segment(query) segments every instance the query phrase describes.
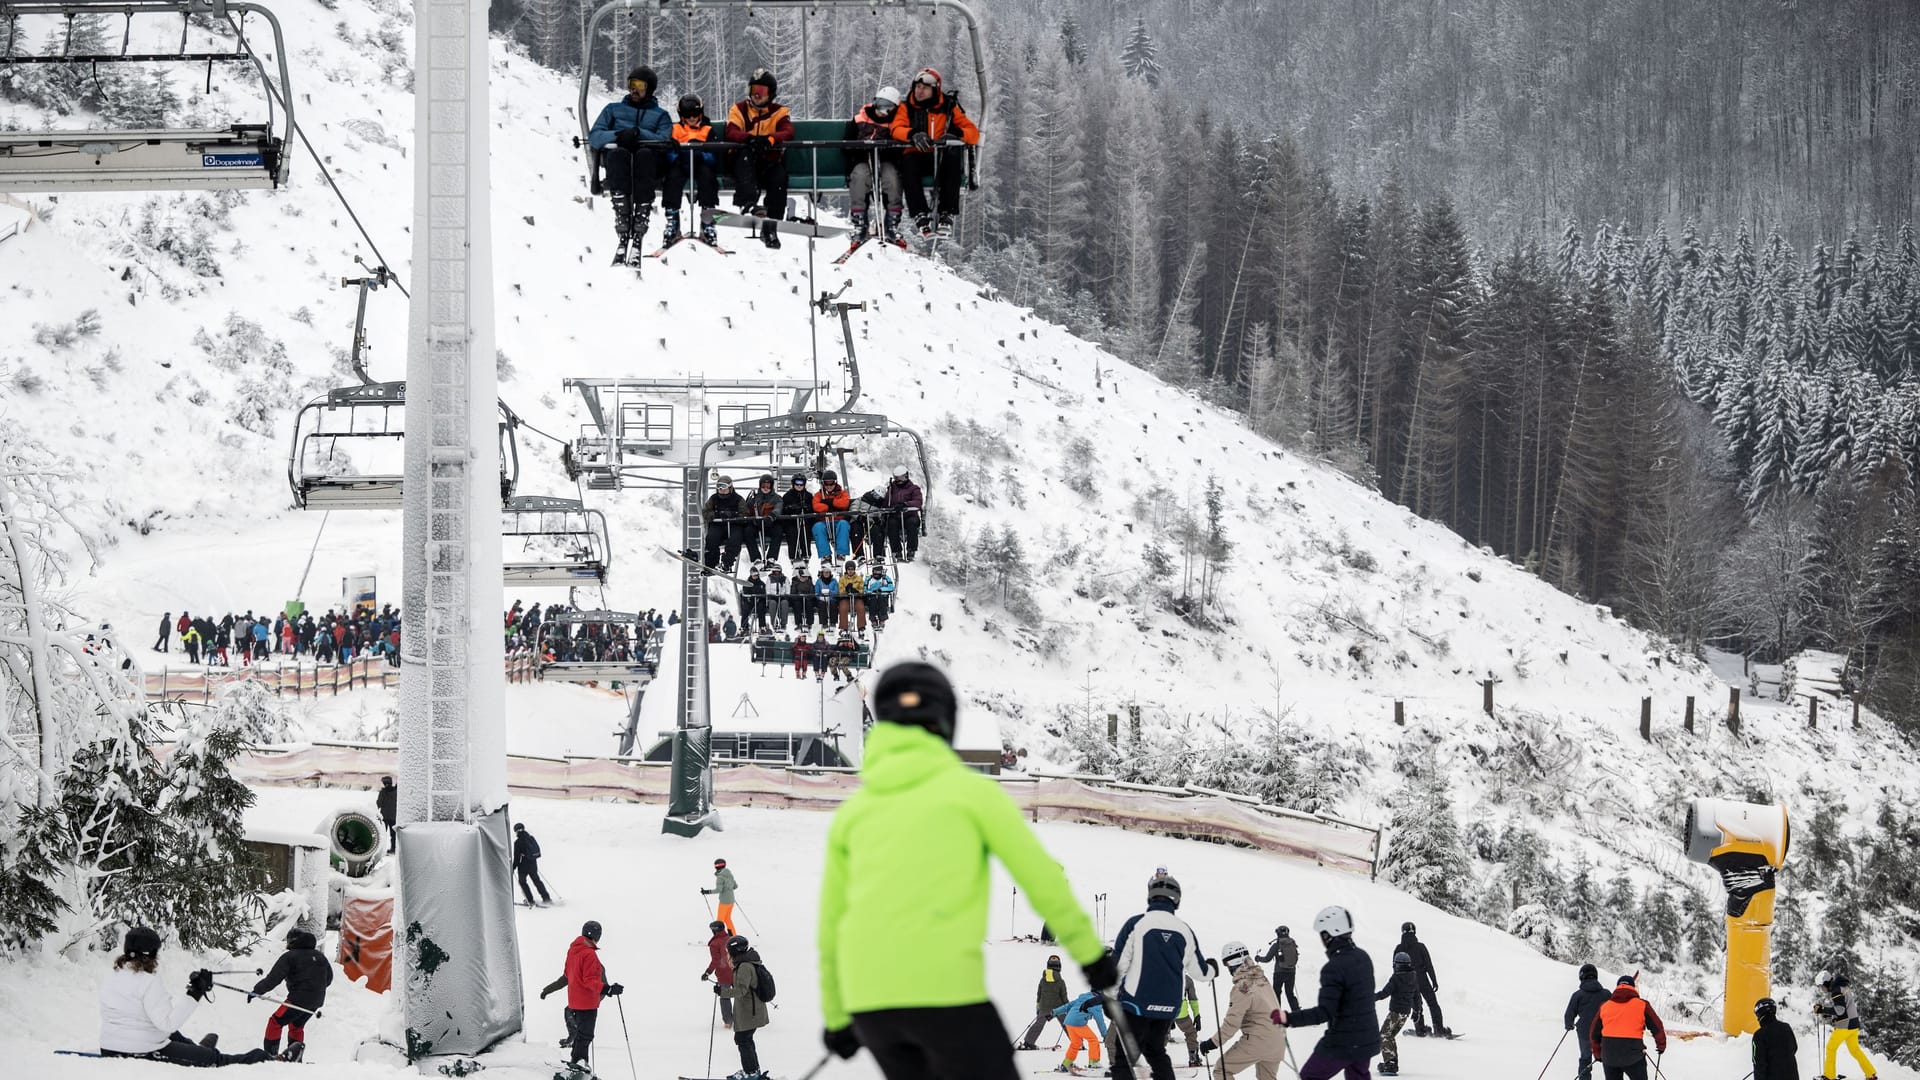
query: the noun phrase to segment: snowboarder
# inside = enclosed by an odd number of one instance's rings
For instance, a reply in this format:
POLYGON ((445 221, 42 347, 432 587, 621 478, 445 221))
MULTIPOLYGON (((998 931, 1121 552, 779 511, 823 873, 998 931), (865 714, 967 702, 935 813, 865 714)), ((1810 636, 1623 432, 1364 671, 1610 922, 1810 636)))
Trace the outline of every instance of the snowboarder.
MULTIPOLYGON (((717 986, 732 986, 734 979, 734 969, 727 950, 728 942, 731 936, 724 922, 716 919, 709 923, 710 937, 708 944, 710 961, 701 979, 712 978, 717 986)), ((720 1014, 723 1025, 731 1031, 734 1017, 733 999, 722 994, 718 997, 720 1014)))
POLYGON ((1379 1029, 1382 1043, 1380 1073, 1384 1076, 1398 1075, 1399 1065, 1397 1035, 1413 1010, 1419 996, 1419 975, 1415 972, 1412 958, 1407 952, 1395 952, 1392 962, 1392 972, 1386 985, 1375 996, 1376 1001, 1385 1000, 1389 1001, 1387 1018, 1379 1029))
POLYGON ((1776 1017, 1777 1004, 1773 998, 1760 998, 1755 1005, 1755 1014, 1759 1025, 1752 1037, 1751 1048, 1753 1069, 1752 1080, 1800 1080, 1797 1059, 1797 1040, 1791 1026, 1776 1017))
POLYGON ((389 841, 388 854, 394 853, 397 840, 396 826, 397 816, 397 790, 393 776, 382 776, 382 785, 376 796, 376 804, 379 815, 387 831, 389 841))
POLYGON ((767 1001, 771 994, 761 957, 744 936, 731 936, 726 945, 728 957, 734 969, 731 983, 714 985, 714 993, 722 999, 735 1001, 734 1040, 740 1056, 741 1069, 727 1080, 766 1080, 760 1069, 754 1032, 771 1022, 767 1001))
MULTIPOLYGON (((1600 1006, 1611 996, 1600 983, 1595 965, 1588 963, 1579 968, 1579 986, 1571 995, 1565 1011, 1564 1022, 1567 1031, 1590 1032, 1600 1006)), ((1591 1080, 1592 1062, 1591 1041, 1583 1035, 1579 1040, 1580 1048, 1577 1069, 1577 1080, 1591 1080)))
POLYGON ((263 1044, 265 1054, 296 1063, 304 1058, 305 1024, 319 1013, 325 1002, 326 990, 333 978, 332 964, 318 948, 315 936, 306 930, 294 928, 285 937, 286 949, 266 975, 254 984, 248 998, 270 993, 284 982, 286 989, 285 1000, 268 1019, 263 1044), (282 1027, 288 1031, 289 1042, 283 1054, 280 1048, 282 1027))
POLYGON ((1638 996, 1635 976, 1622 975, 1609 999, 1601 1005, 1587 1034, 1591 1044, 1592 1055, 1601 1061, 1606 1080, 1648 1080, 1643 1040, 1648 1028, 1652 1031, 1657 1053, 1664 1054, 1667 1041, 1664 1026, 1650 1004, 1638 996))
POLYGON ((1082 994, 1053 1010, 1053 1016, 1060 1018, 1068 1037, 1066 1052, 1062 1063, 1055 1071, 1066 1073, 1077 1073, 1081 1071, 1075 1062, 1082 1046, 1088 1049, 1088 1069, 1098 1071, 1102 1057, 1102 1040, 1107 1037, 1108 1030, 1102 1002, 1098 994, 1090 991, 1082 994))
POLYGON ((727 927, 729 934, 736 933, 732 917, 735 901, 736 880, 722 857, 713 861, 715 888, 701 890, 703 895, 718 895, 717 919, 727 927))
MULTIPOLYGON (((813 496, 811 509, 815 515, 822 515, 811 526, 817 556, 824 560, 831 555, 844 558, 850 554, 850 524, 844 516, 851 506, 851 495, 839 483, 835 470, 824 470, 820 476, 821 488, 813 496)), ((831 573, 829 569, 823 567, 823 572, 831 573)))
MULTIPOLYGON (((713 220, 719 197, 718 174, 718 154, 713 151, 669 151, 661 198, 665 219, 663 246, 671 245, 681 237, 680 208, 689 176, 693 181, 699 214, 699 239, 711 246, 717 246, 717 232, 713 220)), ((711 123, 704 113, 704 103, 698 95, 686 94, 677 103, 678 122, 671 129, 671 138, 682 146, 718 142, 711 123)))
POLYGON ((969 147, 980 144, 980 130, 961 108, 957 98, 944 92, 942 75, 931 67, 917 73, 903 108, 896 111, 892 125, 893 138, 911 145, 905 152, 902 170, 906 202, 923 239, 938 234, 943 241, 952 235, 952 218, 958 213, 963 164, 959 149, 939 150, 940 143, 956 134, 969 147), (923 184, 931 175, 938 188, 938 220, 931 217, 923 184))
POLYGON ((1184 979, 1184 998, 1181 1009, 1175 1021, 1177 1027, 1186 1041, 1188 1052, 1188 1068, 1197 1068, 1203 1064, 1198 1031, 1201 1018, 1200 1005, 1196 988, 1191 977, 1184 979))
POLYGON ((1438 984, 1430 953, 1426 945, 1417 940, 1415 923, 1404 921, 1398 951, 1406 953, 1412 958, 1415 972, 1420 976, 1420 998, 1415 1001, 1412 1017, 1414 1027, 1413 1034, 1422 1037, 1430 1034, 1450 1038, 1453 1033, 1445 1026, 1436 995, 1438 984), (1428 1027, 1421 1008, 1421 999, 1432 1016, 1432 1028, 1428 1027))
POLYGON ((650 67, 638 66, 628 74, 628 95, 604 106, 589 133, 589 146, 601 152, 606 169, 606 185, 616 221, 617 246, 614 264, 625 263, 630 245, 644 237, 664 154, 661 149, 642 144, 671 142, 673 138, 673 122, 654 97, 659 81, 650 67))
POLYGON ((1847 977, 1844 973, 1822 971, 1816 982, 1824 999, 1814 1006, 1815 1015, 1827 1019, 1831 1027, 1825 1050, 1822 1080, 1831 1080, 1836 1077, 1837 1053, 1844 1045, 1860 1067, 1866 1080, 1876 1080, 1877 1070, 1860 1045, 1861 1016, 1847 977))
POLYGON ((164 654, 169 651, 169 639, 173 624, 171 612, 162 615, 159 625, 158 636, 153 651, 164 654))
MULTIPOLYGON (((871 237, 869 207, 877 169, 884 213, 883 226, 885 240, 890 243, 899 243, 899 224, 904 210, 898 149, 881 149, 870 152, 848 152, 849 170, 850 217, 854 230, 852 245, 856 247, 871 237)), ((893 143, 892 123, 901 99, 900 91, 892 86, 882 86, 869 103, 861 107, 849 121, 843 137, 848 141, 857 141, 893 143)))
POLYGON ((101 1057, 136 1057, 191 1066, 216 1066, 259 1063, 271 1057, 260 1047, 241 1055, 223 1054, 216 1049, 217 1036, 209 1034, 196 1044, 177 1031, 213 988, 212 973, 204 969, 193 972, 187 983, 187 1001, 176 1002, 161 984, 155 968, 161 942, 158 933, 146 926, 135 926, 125 936, 123 950, 102 985, 99 996, 101 1016, 100 1045, 101 1057))
POLYGON ((1212 1075, 1217 1080, 1223 1080, 1252 1066, 1257 1080, 1277 1080, 1279 1066, 1287 1055, 1286 1029, 1277 994, 1246 945, 1236 941, 1223 945, 1220 961, 1233 978, 1229 1001, 1217 1033, 1198 1045, 1202 1057, 1224 1047, 1224 1052, 1212 1075), (1237 1034, 1240 1038, 1230 1046, 1226 1045, 1237 1034))
POLYGON ((604 968, 597 954, 602 928, 598 921, 589 920, 583 924, 580 935, 569 946, 566 962, 565 975, 568 1000, 568 1029, 572 1036, 569 1064, 579 1071, 591 1073, 590 1051, 597 1023, 597 1013, 603 998, 623 994, 622 984, 606 982, 604 968))
POLYGON ((988 918, 988 856, 998 857, 1036 912, 1050 924, 1095 991, 1109 992, 1119 975, 1060 866, 1042 847, 1011 798, 991 780, 969 769, 952 750, 958 699, 945 674, 929 664, 907 661, 882 672, 870 701, 874 717, 861 768, 864 784, 836 810, 827 839, 817 934, 825 1046, 844 1059, 868 1046, 887 1080, 1013 1080, 1013 1044, 986 991, 982 947, 988 918))
POLYGON ((905 563, 914 561, 922 531, 923 491, 912 481, 908 468, 901 466, 894 469, 885 494, 885 506, 888 511, 883 542, 879 546, 883 552, 890 547, 894 561, 905 563))
POLYGON ((1260 962, 1272 961, 1274 965, 1272 982, 1277 994, 1284 994, 1287 1006, 1291 1010, 1297 1010, 1299 1006, 1295 991, 1295 980, 1298 961, 1298 944, 1290 935, 1289 927, 1283 925, 1276 927, 1275 937, 1256 959, 1260 962))
POLYGON ((747 97, 731 106, 725 131, 726 141, 745 145, 734 157, 734 204, 740 214, 756 213, 756 201, 763 202, 756 215, 770 219, 762 224, 761 239, 765 246, 776 249, 781 246, 775 222, 786 218, 788 172, 781 144, 793 139, 794 129, 787 106, 775 102, 779 86, 774 75, 763 68, 755 68, 748 82, 747 97))
POLYGON ((1291 1014, 1283 1021, 1297 1028, 1325 1024, 1327 1029, 1298 1073, 1301 1080, 1327 1080, 1343 1073, 1347 1080, 1367 1080, 1370 1060, 1382 1049, 1374 998, 1374 974, 1370 956, 1353 942, 1353 921, 1344 907, 1329 906, 1317 914, 1313 925, 1329 957, 1321 969, 1316 1005, 1291 1014))
MULTIPOLYGON (((1125 921, 1115 939, 1121 1004, 1129 1016, 1134 1038, 1154 1080, 1173 1080, 1174 1068, 1165 1046, 1184 1001, 1185 980, 1190 977, 1209 979, 1208 962, 1203 955, 1195 932, 1176 913, 1183 895, 1178 879, 1161 873, 1150 880, 1147 890, 1147 909, 1125 921)), ((1121 1080, 1133 1080, 1133 1065, 1125 1052, 1114 1056, 1114 1075, 1121 1080)))
POLYGON ((515 823, 514 828, 515 836, 512 854, 512 865, 516 872, 518 883, 529 907, 535 906, 533 892, 529 887, 529 880, 539 890, 540 906, 551 905, 551 897, 538 871, 538 863, 541 853, 537 840, 521 823, 515 823))
POLYGON ((1035 1016, 1015 1049, 1022 1050, 1038 1050, 1036 1041, 1050 1020, 1054 1019, 1054 1011, 1068 1002, 1068 995, 1062 974, 1062 961, 1059 955, 1055 954, 1049 957, 1039 981, 1036 993, 1035 1016))

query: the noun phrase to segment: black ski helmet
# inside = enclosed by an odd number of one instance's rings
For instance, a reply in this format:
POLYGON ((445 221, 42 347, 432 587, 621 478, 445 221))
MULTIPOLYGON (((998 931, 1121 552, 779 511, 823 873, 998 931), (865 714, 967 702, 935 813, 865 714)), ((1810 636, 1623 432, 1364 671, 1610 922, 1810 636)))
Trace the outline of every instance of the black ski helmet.
POLYGON ((646 86, 641 96, 646 97, 652 96, 658 87, 658 80, 654 70, 644 64, 631 70, 628 77, 628 86, 631 91, 633 82, 643 82, 646 86))
POLYGON ((1774 998, 1764 997, 1756 1001, 1754 1008, 1756 1018, 1764 1022, 1773 1019, 1776 1013, 1777 1004, 1774 998))
POLYGON ((1411 970, 1413 965, 1412 957, 1408 952, 1398 951, 1393 956, 1392 961, 1393 969, 1402 971, 1411 970))
POLYGON ((1633 986, 1637 987, 1637 981, 1634 975, 1629 974, 1620 976, 1616 981, 1616 986, 1633 986))
POLYGON ((291 950, 308 950, 317 948, 317 942, 314 934, 307 930, 296 927, 290 930, 286 936, 285 941, 286 947, 291 950))
POLYGON ((723 921, 716 919, 709 923, 709 929, 711 932, 718 933, 726 929, 726 925, 723 921))
POLYGON ((769 71, 763 68, 756 68, 752 73, 748 82, 748 87, 763 86, 767 89, 769 100, 778 94, 778 85, 776 77, 769 71))
POLYGON ((1283 925, 1276 928, 1276 938, 1285 938, 1290 936, 1289 927, 1283 925))
POLYGON ((1049 956, 1046 966, 1050 969, 1057 971, 1062 968, 1062 960, 1059 955, 1055 954, 1049 956))
POLYGON ((791 478, 792 485, 804 486, 806 482, 806 476, 802 473, 794 473, 791 478))
POLYGON ((829 469, 823 471, 820 475, 821 482, 838 482, 837 471, 829 469))
POLYGON ((1401 931, 1404 934, 1414 934, 1416 931, 1416 926, 1412 921, 1402 922, 1401 931))
POLYGON ((602 933, 601 924, 593 920, 588 920, 582 925, 581 935, 590 941, 596 943, 600 940, 602 933))
POLYGON ((157 955, 161 945, 161 938, 154 929, 144 926, 136 926, 129 929, 124 940, 124 951, 126 955, 136 957, 152 957, 157 955))
POLYGON ((1591 963, 1587 963, 1582 965, 1579 971, 1578 978, 1583 981, 1592 979, 1597 981, 1597 969, 1595 965, 1591 963))
POLYGON ((698 95, 692 94, 686 94, 681 97, 677 104, 678 115, 683 119, 704 114, 704 103, 698 95))
POLYGON ((874 714, 879 721, 924 727, 950 745, 956 732, 957 699, 950 681, 938 668, 924 662, 908 661, 894 665, 883 672, 876 685, 873 698, 874 714))
POLYGON ((729 956, 738 956, 748 951, 750 947, 750 942, 745 936, 735 935, 728 939, 726 945, 729 956))
POLYGON ((525 827, 523 823, 515 823, 514 828, 514 832, 525 832, 525 827))
POLYGON ((1182 890, 1178 880, 1168 875, 1157 875, 1149 881, 1147 892, 1147 900, 1149 904, 1161 900, 1168 900, 1177 910, 1182 898, 1182 890))

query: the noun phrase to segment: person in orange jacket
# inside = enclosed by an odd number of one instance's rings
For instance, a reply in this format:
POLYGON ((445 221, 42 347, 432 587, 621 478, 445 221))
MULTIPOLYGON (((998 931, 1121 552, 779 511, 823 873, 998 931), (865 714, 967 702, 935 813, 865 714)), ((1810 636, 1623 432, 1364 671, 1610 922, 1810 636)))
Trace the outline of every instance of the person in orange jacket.
POLYGON ((788 172, 781 144, 793 140, 794 130, 787 106, 775 102, 778 88, 776 76, 761 67, 751 74, 746 98, 732 105, 725 131, 726 141, 744 145, 734 156, 734 204, 741 214, 751 213, 757 200, 762 200, 762 214, 769 220, 762 225, 761 240, 769 248, 781 247, 774 221, 786 218, 788 172))
POLYGON ((955 96, 945 93, 940 72, 927 67, 917 74, 903 106, 895 111, 892 127, 894 139, 912 144, 903 155, 902 173, 907 206, 922 237, 950 238, 953 218, 958 212, 963 156, 957 149, 941 151, 936 148, 944 141, 957 138, 968 146, 978 146, 981 132, 963 110, 955 96), (938 187, 938 220, 931 217, 922 182, 932 175, 938 187))
MULTIPOLYGON (((711 246, 717 245, 717 232, 714 225, 714 211, 718 204, 719 195, 717 151, 689 151, 669 152, 661 199, 666 221, 663 243, 669 245, 681 238, 680 207, 689 176, 693 179, 700 220, 699 239, 711 246)), ((698 95, 688 94, 681 97, 677 105, 679 120, 672 128, 673 140, 682 145, 718 142, 711 121, 704 115, 704 103, 698 95)))
POLYGON ((851 494, 839 484, 835 470, 822 471, 820 490, 813 495, 813 512, 822 516, 813 523, 812 530, 817 556, 824 560, 831 555, 844 558, 850 554, 851 541, 850 524, 847 518, 836 516, 849 510, 851 505, 851 494))
POLYGON ((584 923, 580 934, 569 946, 565 967, 565 976, 568 999, 567 1019, 572 1038, 570 1049, 570 1064, 582 1071, 590 1071, 589 1053, 594 1036, 599 1005, 605 997, 621 995, 624 988, 620 983, 606 983, 604 968, 597 954, 602 928, 598 922, 590 920, 584 923))
POLYGON ((1601 1062, 1607 1080, 1647 1080, 1648 1073, 1644 1050, 1644 1036, 1650 1028, 1654 1039, 1657 1054, 1664 1054, 1667 1042, 1664 1026, 1651 1005, 1638 996, 1634 975, 1624 975, 1619 978, 1610 999, 1602 1004, 1588 1033, 1593 1057, 1601 1062))

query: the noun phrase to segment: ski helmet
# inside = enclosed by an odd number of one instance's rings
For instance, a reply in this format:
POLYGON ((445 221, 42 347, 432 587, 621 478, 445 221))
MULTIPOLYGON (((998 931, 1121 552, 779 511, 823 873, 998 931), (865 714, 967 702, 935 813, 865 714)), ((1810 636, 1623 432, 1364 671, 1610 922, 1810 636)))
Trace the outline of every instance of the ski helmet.
POLYGON ((748 83, 749 87, 761 86, 766 87, 769 99, 777 95, 778 85, 776 77, 770 72, 763 68, 756 68, 752 73, 748 83))
POLYGON ((834 470, 824 470, 820 475, 821 482, 838 482, 837 472, 834 470))
POLYGON ((761 484, 770 486, 776 483, 776 478, 770 473, 760 475, 758 482, 761 484))
POLYGON ((704 111, 704 103, 698 95, 692 94, 686 94, 681 97, 677 104, 678 115, 683 119, 703 115, 704 111))
POLYGON ((129 929, 124 940, 124 951, 127 955, 137 957, 152 957, 157 955, 161 945, 161 938, 155 930, 145 926, 136 926, 129 929))
POLYGON ((644 64, 631 70, 628 77, 628 86, 630 90, 636 89, 634 83, 642 83, 645 88, 640 90, 643 97, 651 96, 659 84, 654 70, 644 64))
POLYGON ((1343 907, 1335 905, 1324 908, 1315 917, 1314 928, 1324 942, 1337 938, 1351 936, 1354 928, 1352 919, 1348 911, 1343 907))
POLYGON ((795 473, 791 478, 792 485, 803 486, 806 482, 806 476, 802 473, 795 473))
POLYGON ((1250 962, 1251 956, 1249 949, 1244 943, 1237 941, 1228 941, 1222 947, 1221 962, 1229 972, 1237 972, 1241 967, 1250 962))
POLYGON ((1834 976, 1829 971, 1823 970, 1818 973, 1815 984, 1824 987, 1829 985, 1833 982, 1834 976))
POLYGON ((923 727, 951 745, 957 722, 957 700, 953 687, 944 673, 932 665, 916 661, 897 663, 883 672, 876 685, 873 697, 873 711, 879 721, 923 727))
POLYGON ((288 949, 295 950, 302 950, 313 949, 317 947, 317 942, 314 934, 307 930, 295 927, 286 934, 285 943, 288 949))
POLYGON ((1414 934, 1416 931, 1416 926, 1412 921, 1402 922, 1401 931, 1404 934, 1414 934))
POLYGON ((1156 901, 1170 901, 1173 907, 1177 909, 1182 899, 1182 889, 1177 879, 1165 874, 1157 876, 1150 880, 1147 891, 1147 901, 1150 905, 1156 901))
POLYGON ((588 920, 582 925, 581 936, 592 942, 598 943, 602 935, 601 924, 593 920, 588 920))
POLYGON ((909 469, 905 466, 896 466, 892 472, 892 478, 896 480, 905 480, 910 479, 909 469))
POLYGON ((1280 938, 1284 938, 1290 935, 1289 927, 1283 925, 1276 928, 1276 937, 1280 938))
POLYGON ((514 826, 514 832, 525 832, 525 827, 523 823, 516 823, 514 826))
POLYGON ((918 84, 925 84, 931 86, 937 93, 941 91, 943 86, 943 79, 940 73, 935 69, 927 66, 915 75, 914 82, 918 84))
POLYGON ((726 945, 729 956, 737 956, 748 951, 750 947, 749 941, 745 936, 735 935, 728 939, 726 945))
POLYGON ((722 921, 717 919, 710 922, 709 927, 711 932, 718 933, 726 929, 726 924, 722 921))
POLYGON ((1597 979, 1597 968, 1591 963, 1587 963, 1582 965, 1579 971, 1578 978, 1583 981, 1591 979, 1597 979))
POLYGON ((1637 981, 1634 975, 1629 974, 1620 976, 1616 981, 1616 986, 1633 986, 1637 987, 1637 981))
POLYGON ((717 858, 713 861, 713 865, 716 870, 725 868, 727 864, 726 860, 723 858, 717 858))
POLYGON ((1398 951, 1393 955, 1392 963, 1395 970, 1411 970, 1413 965, 1412 957, 1409 953, 1402 951, 1398 951))
POLYGON ((1049 956, 1046 966, 1052 970, 1060 970, 1062 967, 1062 960, 1059 955, 1055 954, 1049 956))
POLYGON ((716 483, 718 488, 723 489, 731 489, 733 482, 731 477, 725 474, 718 476, 716 483))
POLYGON ((1755 1002, 1754 1009, 1756 1018, 1764 1022, 1774 1018, 1777 1010, 1777 1002, 1772 997, 1764 997, 1755 1002))

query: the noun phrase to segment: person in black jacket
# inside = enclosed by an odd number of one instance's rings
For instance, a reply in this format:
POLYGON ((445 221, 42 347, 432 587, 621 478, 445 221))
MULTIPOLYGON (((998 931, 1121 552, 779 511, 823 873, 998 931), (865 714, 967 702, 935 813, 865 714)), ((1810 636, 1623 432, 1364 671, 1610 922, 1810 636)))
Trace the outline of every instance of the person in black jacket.
POLYGON ((305 1025, 323 1008, 327 988, 334 977, 331 962, 319 951, 313 933, 295 928, 286 935, 286 949, 266 975, 252 986, 249 998, 269 993, 284 982, 286 987, 285 1002, 269 1017, 262 1046, 269 1056, 277 1055, 287 1061, 302 1061, 305 1042, 305 1025), (279 1050, 283 1026, 291 1039, 284 1054, 279 1050))
POLYGON ((1290 936, 1289 927, 1278 926, 1275 938, 1256 959, 1260 962, 1272 961, 1274 966, 1272 983, 1277 993, 1283 994, 1287 1008, 1297 1010, 1299 1005, 1295 992, 1295 981, 1299 952, 1297 944, 1290 936))
POLYGON ((1371 1059, 1380 1052, 1382 1046, 1374 1000, 1374 973, 1370 957, 1352 941, 1353 925, 1350 914, 1343 907, 1331 906, 1318 913, 1313 925, 1329 955, 1321 970, 1317 1004, 1282 1018, 1282 1022, 1294 1028, 1324 1024, 1328 1028, 1299 1072, 1300 1080, 1328 1080, 1344 1072, 1348 1080, 1366 1080, 1371 1059))
POLYGON ((529 881, 538 889, 540 896, 540 906, 550 905, 551 897, 538 872, 538 863, 541 853, 537 840, 521 823, 515 823, 514 828, 515 836, 512 855, 512 864, 516 872, 519 886, 529 907, 536 907, 529 881))
POLYGON ((1416 1000, 1412 1014, 1413 1035, 1423 1037, 1430 1034, 1451 1038, 1452 1032, 1445 1026, 1436 995, 1438 984, 1430 953, 1426 945, 1417 940, 1415 923, 1406 922, 1401 926, 1402 936, 1397 950, 1406 953, 1412 958, 1415 972, 1420 976, 1420 995, 1432 1017, 1432 1026, 1430 1030, 1422 1013, 1420 1000, 1416 1000))
POLYGON ((1752 1080, 1801 1080, 1797 1062, 1797 1038, 1789 1025, 1777 1019, 1775 1001, 1771 998, 1763 998, 1755 1003, 1755 1013, 1760 1025, 1752 1037, 1751 1047, 1753 1068, 1752 1080))
POLYGON ((1388 1015, 1381 1027, 1381 1056, 1380 1075, 1393 1076, 1399 1073, 1397 1034, 1414 1008, 1419 996, 1419 977, 1414 970, 1411 956, 1402 950, 1393 956, 1393 972, 1386 986, 1375 995, 1375 1000, 1389 1000, 1388 1015))
POLYGON ((160 620, 158 637, 153 651, 167 653, 169 648, 169 638, 173 628, 173 622, 171 613, 165 613, 160 620))
POLYGON ((393 776, 382 776, 382 786, 376 796, 378 813, 388 832, 389 844, 388 853, 392 854, 395 850, 396 839, 395 828, 397 817, 397 790, 393 776))
MULTIPOLYGON (((1567 1031, 1590 1032, 1600 1007, 1610 997, 1609 992, 1598 982, 1596 966, 1588 962, 1579 969, 1579 986, 1571 995, 1564 1014, 1564 1024, 1567 1031)), ((1584 1035, 1580 1040, 1580 1054, 1577 1070, 1577 1080, 1591 1080, 1593 1058, 1590 1041, 1584 1035)))
POLYGON ((722 569, 730 575, 734 570, 747 529, 754 527, 746 517, 746 502, 734 489, 730 476, 722 475, 717 478, 716 491, 705 503, 703 517, 706 533, 702 562, 709 569, 722 569), (723 543, 725 550, 722 558, 723 543))
POLYGON ((803 538, 807 534, 806 516, 812 512, 812 495, 806 486, 806 476, 800 472, 791 476, 789 490, 782 494, 777 516, 767 524, 767 560, 773 560, 779 557, 782 542, 786 545, 790 558, 803 562, 807 558, 803 538))

